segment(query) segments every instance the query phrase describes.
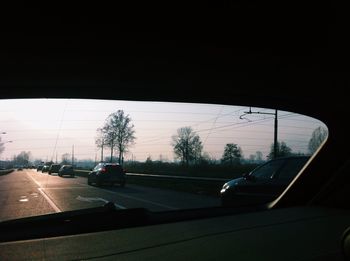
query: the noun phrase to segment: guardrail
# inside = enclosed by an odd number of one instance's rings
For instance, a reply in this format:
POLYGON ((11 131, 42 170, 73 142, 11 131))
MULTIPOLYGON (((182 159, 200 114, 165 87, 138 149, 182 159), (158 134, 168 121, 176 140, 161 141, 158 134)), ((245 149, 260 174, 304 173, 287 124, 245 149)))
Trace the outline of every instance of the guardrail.
POLYGON ((14 171, 14 169, 8 169, 4 170, 0 170, 0 176, 3 175, 5 175, 10 173, 14 171))
POLYGON ((163 179, 161 178, 170 179, 175 179, 188 180, 201 181, 205 181, 222 182, 226 182, 230 180, 231 179, 217 178, 198 177, 183 176, 165 175, 148 174, 132 173, 128 173, 125 175, 130 176, 143 177, 158 178, 163 179))
MULTIPOLYGON (((136 173, 126 173, 127 176, 134 177, 150 178, 167 179, 177 179, 184 180, 203 181, 223 182, 225 182, 232 180, 230 179, 218 178, 198 177, 183 176, 167 175, 148 174, 136 173)), ((90 171, 84 170, 74 170, 75 174, 78 176, 87 177, 87 176, 90 171)))
MULTIPOLYGON (((180 176, 168 175, 145 174, 137 173, 127 173, 127 183, 129 183, 144 186, 169 189, 188 192, 198 194, 215 196, 215 197, 219 196, 219 192, 223 185, 223 184, 232 179, 217 178, 199 177, 180 176)), ((87 177, 89 171, 81 170, 75 170, 75 175, 83 177, 87 177)))

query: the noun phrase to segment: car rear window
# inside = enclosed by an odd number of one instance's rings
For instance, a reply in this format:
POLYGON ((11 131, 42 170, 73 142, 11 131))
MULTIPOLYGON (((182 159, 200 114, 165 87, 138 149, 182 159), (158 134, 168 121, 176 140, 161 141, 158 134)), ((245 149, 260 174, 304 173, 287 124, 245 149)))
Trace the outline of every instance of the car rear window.
POLYGON ((108 170, 106 171, 122 171, 122 170, 121 166, 117 165, 107 165, 104 167, 108 170))
MULTIPOLYGON (((249 194, 260 195, 269 188, 256 189, 260 182, 270 186, 270 181, 279 181, 273 178, 282 166, 285 158, 314 155, 327 139, 328 129, 320 120, 293 112, 264 108, 218 104, 204 104, 165 102, 68 99, 24 99, 0 101, 0 120, 1 124, 0 145, 0 167, 6 169, 0 172, 0 199, 24 197, 29 201, 9 201, 5 200, 1 202, 0 220, 99 206, 111 201, 121 208, 146 208, 152 211, 162 211, 223 206, 223 192, 231 193, 230 184, 241 184, 240 189, 247 199, 249 194), (65 172, 74 168, 74 177, 64 179, 54 174, 47 174, 50 164, 53 169, 58 165, 64 165, 65 172), (97 174, 104 166, 109 171, 120 173, 126 171, 126 176, 116 174, 115 179, 97 180, 104 175, 97 174), (43 171, 29 170, 26 166, 46 166, 43 171), (15 166, 25 166, 25 171, 17 172, 15 166), (257 176, 249 180, 247 173, 257 176), (9 170, 11 174, 1 175, 9 170), (277 160, 267 165, 263 164, 277 160)), ((279 178, 289 182, 307 162, 288 162, 281 171, 279 178)), ((237 205, 246 202, 235 198, 237 205)))
POLYGON ((270 179, 279 171, 283 164, 284 164, 285 160, 277 160, 268 164, 262 165, 264 166, 259 167, 252 172, 251 175, 257 178, 262 179, 270 179))

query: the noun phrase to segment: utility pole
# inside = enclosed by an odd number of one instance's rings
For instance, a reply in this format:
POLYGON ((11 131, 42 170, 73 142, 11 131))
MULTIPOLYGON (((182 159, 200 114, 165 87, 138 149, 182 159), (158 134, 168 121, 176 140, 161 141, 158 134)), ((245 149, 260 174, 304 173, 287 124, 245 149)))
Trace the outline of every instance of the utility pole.
POLYGON ((113 161, 113 152, 114 146, 113 148, 114 144, 114 140, 111 141, 111 146, 110 159, 110 163, 114 162, 113 161))
POLYGON ((238 118, 243 119, 245 115, 250 114, 259 114, 272 115, 276 116, 274 118, 274 144, 273 149, 274 147, 273 156, 274 160, 278 155, 278 111, 276 108, 274 113, 261 112, 257 111, 255 112, 251 110, 251 107, 249 107, 249 111, 245 112, 243 112, 245 113, 238 118))
POLYGON ((274 128, 274 159, 277 158, 278 154, 277 156, 278 148, 278 139, 277 135, 278 131, 278 121, 277 108, 275 111, 274 128))
POLYGON ((101 150, 101 162, 105 161, 103 159, 104 154, 103 156, 104 142, 105 141, 102 141, 101 150))
POLYGON ((74 166, 74 145, 72 145, 72 166, 74 166))

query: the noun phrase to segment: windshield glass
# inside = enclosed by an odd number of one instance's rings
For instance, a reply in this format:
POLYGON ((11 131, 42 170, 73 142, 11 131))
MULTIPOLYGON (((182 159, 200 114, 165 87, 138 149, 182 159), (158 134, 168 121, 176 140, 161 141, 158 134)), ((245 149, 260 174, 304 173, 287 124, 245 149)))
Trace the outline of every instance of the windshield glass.
MULTIPOLYGON (((291 112, 279 111, 272 109, 223 105, 156 102, 63 99, 17 99, 0 101, 0 221, 38 215, 82 209, 99 206, 112 201, 117 208, 124 209, 141 207, 154 211, 160 211, 221 206, 225 202, 234 201, 239 205, 241 201, 234 188, 226 183, 254 170, 257 186, 259 178, 270 179, 278 170, 278 175, 281 179, 291 181, 306 162, 308 158, 301 164, 277 159, 314 154, 328 135, 326 126, 319 120, 291 112), (108 171, 109 166, 103 163, 113 163, 119 171, 108 171)), ((270 185, 279 186, 279 193, 284 187, 283 182, 270 185)), ((246 192, 256 196, 255 187, 246 192)))

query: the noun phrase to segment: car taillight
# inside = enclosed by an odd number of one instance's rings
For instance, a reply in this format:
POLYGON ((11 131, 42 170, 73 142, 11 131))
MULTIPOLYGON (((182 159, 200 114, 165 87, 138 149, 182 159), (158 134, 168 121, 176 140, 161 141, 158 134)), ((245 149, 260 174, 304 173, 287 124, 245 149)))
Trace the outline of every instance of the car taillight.
POLYGON ((123 172, 126 173, 128 171, 125 169, 123 169, 123 172))
POLYGON ((101 171, 101 173, 106 173, 107 172, 106 168, 102 168, 101 171))

